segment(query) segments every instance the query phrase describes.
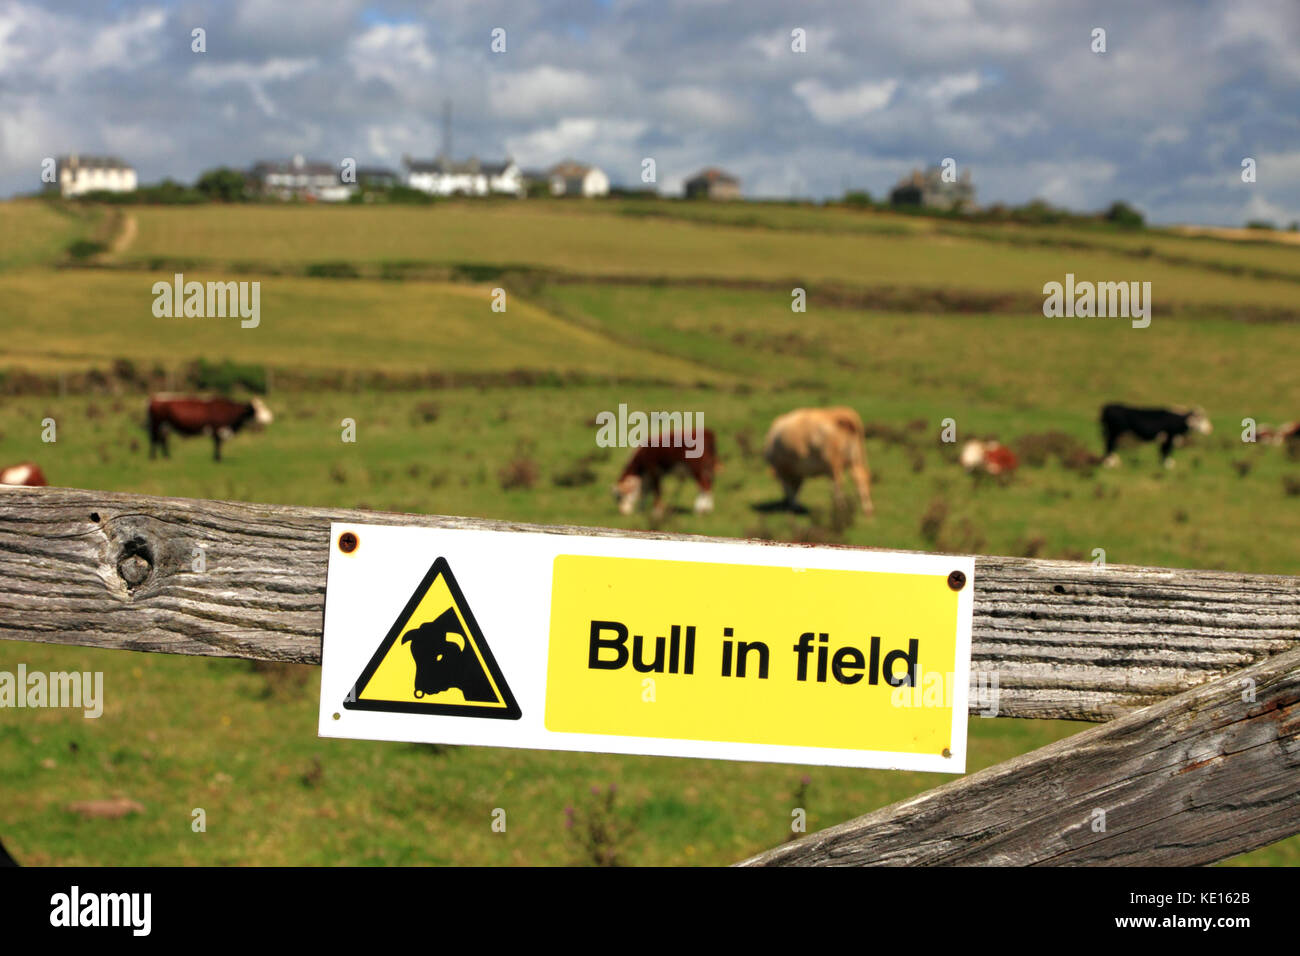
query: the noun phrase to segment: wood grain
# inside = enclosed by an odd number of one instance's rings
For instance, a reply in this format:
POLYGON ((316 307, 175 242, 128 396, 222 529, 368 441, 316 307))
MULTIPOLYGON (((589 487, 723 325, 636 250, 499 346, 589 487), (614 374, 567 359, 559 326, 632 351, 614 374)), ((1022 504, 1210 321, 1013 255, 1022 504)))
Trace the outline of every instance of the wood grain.
MULTIPOLYGON (((141 496, 68 489, 1 488, 0 493, 0 638, 149 651, 319 663, 330 521, 625 536, 635 533, 617 529, 541 526, 456 517, 409 515, 141 496), (206 571, 193 570, 196 548, 202 547, 206 571)), ((1300 645, 1300 578, 993 557, 976 557, 971 711, 991 713, 993 700, 975 692, 997 681, 996 714, 1006 716, 1107 720, 1300 645)), ((654 533, 647 537, 702 540, 716 539, 654 533)))
POLYGON ((1293 650, 1257 665, 886 808, 756 856, 741 865, 1200 865, 1231 857, 1300 832, 1300 650, 1293 650), (1253 682, 1254 700, 1244 700, 1247 681, 1253 682))

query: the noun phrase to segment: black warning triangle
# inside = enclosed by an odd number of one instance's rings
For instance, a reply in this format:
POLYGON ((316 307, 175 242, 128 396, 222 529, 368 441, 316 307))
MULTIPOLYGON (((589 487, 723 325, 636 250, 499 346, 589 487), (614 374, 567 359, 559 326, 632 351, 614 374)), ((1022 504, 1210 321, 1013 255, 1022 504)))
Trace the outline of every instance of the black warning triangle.
POLYGON ((445 558, 437 558, 342 703, 346 709, 386 712, 508 719, 519 719, 522 714, 445 558))

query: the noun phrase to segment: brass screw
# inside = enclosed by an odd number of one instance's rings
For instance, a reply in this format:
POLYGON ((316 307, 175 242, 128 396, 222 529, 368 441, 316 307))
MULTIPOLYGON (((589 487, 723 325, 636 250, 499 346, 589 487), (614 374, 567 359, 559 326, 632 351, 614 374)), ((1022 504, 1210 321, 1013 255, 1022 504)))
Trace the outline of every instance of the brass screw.
POLYGON ((349 531, 341 534, 338 540, 338 546, 341 551, 346 554, 350 554, 356 550, 359 544, 359 540, 355 533, 349 531))
POLYGON ((942 751, 942 756, 945 758, 951 758, 952 755, 950 749, 946 746, 942 751))
POLYGON ((948 575, 947 582, 949 587, 954 591, 959 591, 963 589, 966 583, 966 575, 961 570, 954 570, 948 575))

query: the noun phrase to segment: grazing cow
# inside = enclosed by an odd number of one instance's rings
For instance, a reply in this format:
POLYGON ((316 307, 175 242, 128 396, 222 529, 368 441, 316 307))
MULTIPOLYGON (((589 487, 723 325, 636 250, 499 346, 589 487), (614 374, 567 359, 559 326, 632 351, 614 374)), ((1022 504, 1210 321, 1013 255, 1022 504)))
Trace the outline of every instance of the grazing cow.
POLYGON ((1142 441, 1160 440, 1161 459, 1166 467, 1174 467, 1170 456, 1176 439, 1182 439, 1191 429, 1207 435, 1212 432, 1212 424, 1201 410, 1181 411, 1135 408, 1119 404, 1109 404, 1103 407, 1100 418, 1105 446, 1105 465, 1112 468, 1120 462, 1115 452, 1119 438, 1126 434, 1132 434, 1142 441))
POLYGON ((658 515, 662 509, 662 480, 671 473, 681 473, 692 477, 700 488, 692 508, 697 515, 712 512, 714 507, 712 491, 715 473, 720 467, 717 457, 715 433, 705 427, 695 439, 694 447, 690 447, 674 432, 660 436, 657 445, 638 445, 614 486, 613 490, 620 514, 631 515, 646 492, 653 496, 653 510, 658 515), (699 452, 694 458, 688 452, 699 452))
POLYGON ((970 440, 964 445, 960 455, 960 463, 969 472, 980 471, 994 477, 1005 475, 1009 477, 1018 468, 1019 462, 1018 458, 1011 449, 994 440, 970 440))
POLYGON ((1300 441, 1300 422, 1289 422, 1278 426, 1262 425, 1258 427, 1256 436, 1259 442, 1275 445, 1283 445, 1289 441, 1300 441))
POLYGON ((169 458, 168 434, 173 431, 184 436, 203 434, 212 436, 214 443, 214 461, 221 461, 221 443, 246 425, 256 428, 264 427, 272 421, 272 413, 257 396, 245 403, 222 397, 209 398, 171 395, 155 395, 150 398, 147 424, 150 440, 150 459, 154 458, 159 447, 169 458))
POLYGON ((41 487, 49 485, 39 466, 30 462, 25 462, 16 465, 0 469, 0 485, 7 485, 41 487))
POLYGON ((464 635, 462 626, 454 608, 449 608, 436 619, 406 633, 400 643, 410 643, 412 656, 415 662, 414 695, 418 700, 428 694, 438 694, 454 687, 460 689, 466 701, 497 703, 498 698, 475 652, 464 635))
POLYGON ((874 510, 870 495, 870 475, 866 459, 863 424, 857 412, 847 407, 797 409, 778 417, 770 428, 765 441, 764 456, 776 473, 784 491, 784 506, 792 510, 801 510, 795 499, 803 481, 809 477, 829 475, 833 478, 835 502, 843 501, 843 476, 846 470, 850 473, 857 487, 860 504, 865 514, 872 515, 874 510))

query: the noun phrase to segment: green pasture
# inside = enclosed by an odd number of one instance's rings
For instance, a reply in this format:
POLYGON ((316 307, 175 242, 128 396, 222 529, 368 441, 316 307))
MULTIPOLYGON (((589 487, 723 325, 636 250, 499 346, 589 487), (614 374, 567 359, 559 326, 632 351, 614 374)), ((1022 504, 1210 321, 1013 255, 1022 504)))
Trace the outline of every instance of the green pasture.
MULTIPOLYGON (((0 204, 0 223, 36 232, 24 243, 0 234, 0 464, 36 459, 54 484, 116 491, 877 546, 1090 560, 1099 547, 1109 562, 1300 574, 1300 462, 1280 448, 1241 442, 1242 418, 1274 423, 1300 417, 1295 324, 1236 322, 1196 305, 1247 302, 1292 308, 1296 284, 1234 275, 1220 267, 1255 245, 1139 233, 1138 240, 1224 255, 1210 269, 1145 261, 1109 230, 1078 230, 1079 240, 1108 247, 1080 252, 1026 226, 1031 242, 979 237, 962 223, 778 205, 661 204, 532 203, 398 208, 214 207, 126 209, 139 221, 136 242, 97 267, 69 267, 66 245, 103 227, 98 213, 27 203, 0 204), (1163 268, 1189 306, 1138 331, 1121 320, 841 308, 809 295, 807 313, 792 314, 787 294, 720 286, 707 280, 817 275, 860 286, 882 283, 1032 291, 1083 259, 1142 280, 1163 268), (266 431, 237 434, 215 465, 209 441, 174 439, 171 459, 148 460, 142 386, 113 378, 95 392, 30 385, 123 360, 175 372, 198 358, 265 365, 280 372, 266 398, 276 418, 266 431), (618 516, 609 489, 628 452, 596 445, 595 415, 627 408, 700 413, 717 435, 722 463, 713 515, 691 515, 692 489, 670 481, 668 515, 618 516), (804 487, 807 517, 757 512, 779 493, 760 456, 771 418, 795 406, 852 404, 867 424, 876 518, 836 521, 825 480, 804 487), (1176 451, 1177 468, 1161 469, 1154 446, 1124 449, 1117 470, 1061 460, 1027 461, 1012 482, 972 481, 939 437, 943 419, 954 419, 959 439, 986 435, 1029 450, 1048 444, 1100 453, 1097 408, 1109 400, 1203 405, 1217 428, 1176 451), (329 278, 272 274, 286 263, 393 261, 701 278, 700 285, 506 282, 507 312, 490 310, 493 283, 329 278), (262 281, 261 326, 242 330, 237 319, 165 319, 152 315, 153 258, 187 261, 186 278, 262 281), (288 388, 293 373, 325 370, 394 377, 385 388, 288 388), (481 387, 396 388, 402 373, 486 374, 481 387), (342 441, 343 419, 356 421, 356 442, 342 441), (57 441, 41 441, 46 418, 56 421, 57 441)), ((623 864, 726 864, 785 839, 793 807, 806 807, 813 830, 920 792, 947 778, 925 774, 317 739, 316 669, 0 641, 0 669, 103 671, 107 708, 97 721, 66 711, 0 711, 0 837, 22 862, 37 864, 558 864, 592 862, 581 836, 588 824, 606 827, 623 864), (121 819, 83 818, 69 804, 121 796, 144 808, 121 819), (206 811, 206 833, 191 830, 193 809, 206 811), (506 833, 491 828, 495 808, 506 810, 506 833)), ((1074 722, 970 720, 972 771, 1085 728, 1074 722)), ((1300 865, 1300 837, 1236 859, 1235 863, 1300 865)))
POLYGON ((184 278, 205 284, 209 281, 259 281, 259 321, 247 329, 239 316, 191 318, 154 315, 154 282, 173 283, 172 273, 126 272, 98 269, 68 270, 55 274, 30 269, 0 278, 0 314, 6 318, 5 364, 34 371, 84 368, 126 357, 142 370, 203 355, 303 370, 338 369, 394 374, 433 369, 464 373, 506 372, 520 368, 611 377, 696 381, 713 376, 709 368, 666 356, 654 369, 646 368, 642 353, 610 342, 604 335, 559 319, 507 291, 504 312, 493 311, 493 287, 467 284, 335 280, 283 276, 233 277, 210 270, 194 269, 184 278))
MULTIPOLYGON (((1150 281, 1157 310, 1160 302, 1293 307, 1300 289, 1294 280, 1259 280, 1129 255, 1119 248, 1062 248, 1052 245, 1013 245, 940 232, 817 232, 682 221, 668 216, 627 217, 610 214, 594 203, 448 202, 426 207, 219 206, 138 208, 131 211, 139 222, 139 235, 119 260, 142 269, 159 263, 248 268, 260 263, 280 268, 344 262, 363 265, 418 263, 446 266, 528 267, 597 276, 628 275, 678 279, 719 277, 734 280, 938 287, 1039 296, 1044 283, 1063 280, 1067 271, 1089 281, 1150 281)), ((1180 239, 1189 245, 1210 240, 1180 239)))

